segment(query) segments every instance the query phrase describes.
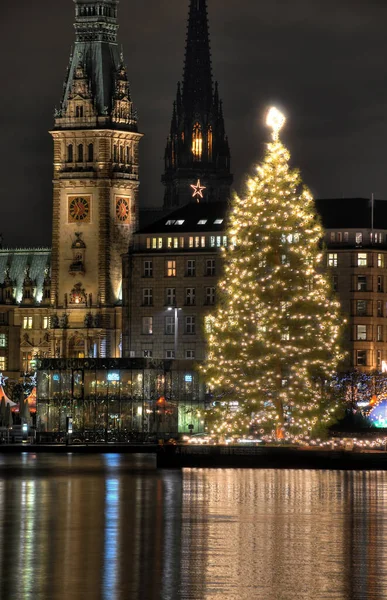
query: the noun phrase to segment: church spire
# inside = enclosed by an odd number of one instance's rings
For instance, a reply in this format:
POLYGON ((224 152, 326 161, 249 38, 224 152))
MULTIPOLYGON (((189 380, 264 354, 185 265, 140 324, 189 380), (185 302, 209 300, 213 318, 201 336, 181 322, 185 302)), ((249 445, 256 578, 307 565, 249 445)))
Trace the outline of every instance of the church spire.
POLYGON ((213 87, 208 22, 206 0, 191 0, 190 4, 188 25, 187 32, 183 86, 183 102, 186 108, 193 110, 197 107, 210 109, 211 105, 213 87))
POLYGON ((178 85, 176 100, 174 104, 170 130, 165 153, 165 170, 162 180, 165 186, 164 208, 168 209, 183 205, 192 200, 192 186, 200 181, 205 187, 205 195, 202 201, 213 201, 224 200, 228 198, 233 178, 230 172, 230 153, 225 130, 223 114, 217 83, 213 87, 207 8, 207 0, 190 0, 183 82, 182 86, 178 85))

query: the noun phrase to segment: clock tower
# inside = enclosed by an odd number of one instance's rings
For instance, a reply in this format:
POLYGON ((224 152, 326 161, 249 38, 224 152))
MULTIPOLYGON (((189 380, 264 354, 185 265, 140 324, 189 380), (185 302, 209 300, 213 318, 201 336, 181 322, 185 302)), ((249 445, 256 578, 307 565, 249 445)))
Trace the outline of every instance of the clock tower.
POLYGON ((207 13, 207 0, 190 0, 183 83, 178 85, 176 100, 174 104, 170 131, 165 152, 165 169, 162 181, 165 187, 164 209, 169 210, 182 206, 191 201, 206 202, 228 200, 233 179, 230 169, 230 152, 225 130, 222 103, 219 98, 218 84, 213 85, 207 13))
POLYGON ((118 0, 75 0, 75 46, 70 58, 61 104, 55 115, 55 124, 51 133, 54 143, 53 224, 51 283, 51 304, 53 308, 53 355, 64 357, 120 356, 122 274, 121 257, 127 251, 132 234, 138 223, 138 148, 141 137, 137 127, 137 116, 132 103, 124 57, 118 50, 117 37, 118 26, 117 17, 118 0))

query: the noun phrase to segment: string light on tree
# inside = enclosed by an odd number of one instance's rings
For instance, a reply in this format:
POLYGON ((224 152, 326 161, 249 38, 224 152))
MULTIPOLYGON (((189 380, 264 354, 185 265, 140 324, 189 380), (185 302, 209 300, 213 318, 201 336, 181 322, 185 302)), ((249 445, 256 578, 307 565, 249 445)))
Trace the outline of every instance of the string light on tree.
POLYGON ((330 383, 344 354, 340 345, 341 332, 344 320, 340 313, 340 305, 322 268, 323 255, 319 246, 323 233, 310 192, 302 184, 299 172, 289 168, 290 154, 278 138, 286 117, 273 107, 268 113, 266 123, 272 130, 272 141, 268 144, 263 162, 258 166, 256 176, 250 179, 244 197, 235 195, 231 204, 227 234, 232 242, 228 249, 222 249, 224 277, 219 281, 217 292, 218 302, 207 333, 208 353, 203 373, 214 394, 215 405, 210 426, 215 435, 259 433, 267 438, 308 439, 319 427, 328 425, 335 417, 337 402, 330 383))
POLYGON ((193 198, 197 197, 197 202, 200 202, 200 198, 202 199, 204 198, 203 193, 203 191, 207 188, 201 185, 200 179, 199 178, 196 185, 192 184, 189 186, 192 188, 194 192, 192 196, 193 198))

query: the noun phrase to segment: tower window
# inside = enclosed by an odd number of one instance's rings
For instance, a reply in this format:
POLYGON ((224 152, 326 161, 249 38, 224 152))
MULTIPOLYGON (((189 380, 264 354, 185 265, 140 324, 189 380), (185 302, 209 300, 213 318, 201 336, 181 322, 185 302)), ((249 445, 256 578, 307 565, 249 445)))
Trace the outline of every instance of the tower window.
POLYGON ((194 160, 199 161, 202 159, 203 142, 202 135, 202 130, 200 125, 197 121, 194 126, 193 131, 193 140, 192 149, 194 160))
POLYGON ((120 163, 123 163, 124 161, 124 149, 121 145, 120 147, 120 163))
POLYGON ((88 162, 93 162, 94 160, 94 148, 92 143, 88 145, 88 162))
POLYGON ((113 160, 116 164, 118 161, 118 149, 117 145, 114 145, 113 150, 113 160))
POLYGON ((79 118, 83 117, 83 106, 77 106, 76 109, 76 117, 79 118))
POLYGON ((209 127, 208 134, 208 160, 211 161, 212 161, 213 148, 213 136, 212 127, 209 127))
POLYGON ((83 162, 84 158, 83 149, 83 144, 79 144, 81 145, 78 145, 78 162, 83 162))
POLYGON ((67 150, 67 161, 69 162, 73 162, 73 144, 69 144, 67 150))

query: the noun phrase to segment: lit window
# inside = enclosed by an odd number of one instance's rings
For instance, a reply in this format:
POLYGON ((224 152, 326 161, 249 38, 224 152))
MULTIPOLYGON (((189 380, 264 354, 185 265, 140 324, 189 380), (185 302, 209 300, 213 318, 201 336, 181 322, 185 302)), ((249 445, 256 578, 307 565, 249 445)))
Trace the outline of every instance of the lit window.
POLYGON ((169 315, 165 317, 165 334, 168 335, 173 335, 175 332, 175 318, 172 314, 172 316, 169 315))
POLYGON ((43 326, 42 324, 43 329, 48 329, 49 327, 49 317, 47 316, 45 317, 43 317, 43 326))
POLYGON ((176 275, 176 261, 174 260, 168 260, 166 263, 166 273, 167 277, 175 277, 176 275))
POLYGON ((176 249, 178 249, 179 245, 179 240, 178 238, 174 238, 173 241, 173 247, 176 249))
POLYGON ((206 240, 205 236, 201 236, 201 246, 203 249, 206 245, 206 240))
POLYGON ((198 225, 205 225, 207 223, 207 219, 201 219, 203 220, 199 220, 198 225))
POLYGON ((22 356, 22 365, 23 371, 28 372, 31 370, 32 353, 30 352, 26 353, 23 353, 22 356))
POLYGON ((157 249, 157 238, 152 238, 152 247, 153 249, 157 249))
POLYGON ((359 341, 366 341, 367 339, 367 326, 365 325, 357 325, 356 328, 356 339, 359 341))
POLYGON ((208 160, 211 161, 212 161, 212 154, 213 140, 213 136, 212 127, 210 126, 208 130, 208 160))
POLYGON ((357 290, 360 291, 367 291, 367 280, 366 276, 358 276, 357 279, 357 290))
POLYGON ((23 328, 26 329, 32 329, 33 325, 33 318, 32 316, 30 317, 24 317, 23 320, 23 328))
POLYGON ((142 334, 147 335, 152 335, 153 333, 153 317, 149 316, 142 318, 142 334))
POLYGON ((337 253, 328 253, 327 261, 327 265, 330 267, 337 267, 338 263, 338 257, 337 253))
POLYGON ((377 328, 377 341, 379 342, 383 341, 383 330, 382 325, 378 325, 377 328))
POLYGON ((146 245, 147 249, 150 249, 151 247, 151 238, 147 238, 146 241, 146 245))
POLYGON ((377 350, 377 366, 379 370, 381 369, 382 365, 382 354, 381 350, 377 350))
POLYGON ((223 236, 223 246, 226 247, 227 247, 228 243, 228 239, 227 236, 223 236))
POLYGON ((199 123, 195 123, 193 130, 192 150, 193 156, 195 161, 200 161, 202 157, 203 144, 201 127, 199 123))
POLYGON ((281 338, 282 340, 286 341, 290 340, 290 335, 289 330, 288 328, 284 328, 283 333, 282 331, 281 338))
POLYGON ((7 346, 7 337, 5 333, 0 333, 0 347, 2 348, 6 348, 7 346))
POLYGON ((189 248, 193 248, 194 246, 194 237, 189 237, 189 248))
POLYGON ((172 249, 173 245, 173 241, 172 238, 167 238, 167 247, 168 249, 172 249))
POLYGON ((357 244, 361 244, 363 240, 363 234, 361 232, 357 232, 355 236, 356 245, 357 244))
POLYGON ((215 236, 211 236, 210 239, 210 245, 211 247, 215 247, 216 245, 216 240, 215 236))
POLYGON ((183 220, 176 220, 175 224, 179 226, 182 226, 183 225, 185 221, 183 220))
POLYGON ((362 266, 367 266, 367 254, 365 253, 358 253, 357 256, 357 266, 361 267, 362 266))
POLYGON ((186 275, 192 277, 196 276, 196 261, 191 259, 192 260, 187 260, 187 264, 186 275))
POLYGON ((193 350, 186 350, 185 353, 185 358, 188 359, 194 359, 195 357, 195 351, 193 350))
POLYGON ((0 355, 0 371, 2 372, 6 370, 6 357, 1 357, 0 355))
POLYGON ((384 268, 384 254, 378 253, 377 258, 377 266, 380 268, 384 268))
POLYGON ((184 248, 184 237, 180 237, 179 240, 179 242, 180 248, 184 248))
POLYGON ((224 219, 217 219, 214 221, 214 225, 219 225, 223 223, 224 219))
POLYGON ((201 237, 197 236, 195 238, 195 248, 199 248, 200 246, 200 238, 201 237))
POLYGON ((356 355, 356 364, 359 366, 366 366, 367 364, 367 351, 365 350, 357 350, 356 355))
POLYGON ((161 249, 162 249, 163 245, 163 240, 162 238, 158 238, 158 248, 161 249))
POLYGON ((196 332, 196 320, 195 316, 186 316, 185 319, 185 333, 188 334, 195 334, 196 332))

